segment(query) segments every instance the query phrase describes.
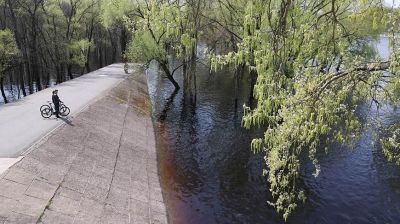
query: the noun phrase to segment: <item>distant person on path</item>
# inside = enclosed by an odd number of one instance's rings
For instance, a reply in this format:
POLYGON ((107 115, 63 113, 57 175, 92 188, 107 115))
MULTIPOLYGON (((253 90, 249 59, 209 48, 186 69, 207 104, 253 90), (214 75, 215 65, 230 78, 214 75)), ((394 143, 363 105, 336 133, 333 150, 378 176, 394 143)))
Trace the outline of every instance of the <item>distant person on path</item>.
POLYGON ((57 118, 60 118, 59 113, 60 104, 60 100, 57 94, 58 94, 58 90, 54 90, 52 93, 52 101, 54 105, 55 109, 55 114, 57 118))

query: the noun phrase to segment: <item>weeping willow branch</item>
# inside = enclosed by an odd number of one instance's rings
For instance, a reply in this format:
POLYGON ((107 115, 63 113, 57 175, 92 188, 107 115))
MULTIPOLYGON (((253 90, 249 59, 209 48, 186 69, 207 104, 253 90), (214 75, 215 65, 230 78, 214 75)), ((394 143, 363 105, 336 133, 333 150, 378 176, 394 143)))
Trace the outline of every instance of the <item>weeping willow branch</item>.
POLYGON ((319 84, 316 93, 313 95, 318 99, 323 91, 330 85, 335 81, 349 75, 354 73, 355 72, 363 72, 367 73, 381 71, 386 71, 390 68, 390 63, 388 62, 380 62, 378 63, 373 63, 365 64, 356 68, 345 71, 338 72, 332 75, 325 79, 319 84))

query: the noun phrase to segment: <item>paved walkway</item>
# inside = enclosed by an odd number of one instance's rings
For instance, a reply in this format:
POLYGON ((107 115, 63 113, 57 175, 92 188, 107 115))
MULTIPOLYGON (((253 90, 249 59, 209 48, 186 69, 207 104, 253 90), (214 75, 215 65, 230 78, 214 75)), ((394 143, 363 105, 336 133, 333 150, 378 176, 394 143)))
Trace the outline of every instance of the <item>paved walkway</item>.
POLYGON ((81 112, 68 124, 64 124, 43 140, 20 161, 10 168, 0 176, 0 223, 75 223, 79 224, 90 223, 111 223, 115 224, 132 223, 167 223, 167 215, 159 180, 154 132, 149 109, 151 105, 147 91, 147 86, 143 75, 134 74, 114 88, 106 95, 81 112))
POLYGON ((123 71, 123 64, 113 64, 80 77, 63 83, 53 88, 48 88, 28 96, 16 102, 0 106, 0 137, 1 141, 0 150, 0 158, 4 158, 17 157, 30 146, 50 131, 59 125, 63 121, 55 122, 53 120, 43 119, 39 111, 40 106, 47 103, 51 98, 52 92, 56 87, 59 91, 59 95, 61 99, 72 110, 72 115, 94 100, 98 96, 115 85, 126 77, 123 71))

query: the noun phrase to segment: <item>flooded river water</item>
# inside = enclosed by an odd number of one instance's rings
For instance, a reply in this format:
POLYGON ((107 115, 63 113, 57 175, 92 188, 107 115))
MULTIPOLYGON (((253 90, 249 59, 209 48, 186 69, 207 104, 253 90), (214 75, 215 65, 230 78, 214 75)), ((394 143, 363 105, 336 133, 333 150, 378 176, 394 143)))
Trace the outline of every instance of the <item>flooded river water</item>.
MULTIPOLYGON (((281 216, 276 213, 275 209, 266 203, 271 199, 267 183, 261 175, 263 164, 263 155, 250 152, 250 139, 263 133, 259 130, 246 130, 241 127, 242 105, 248 102, 249 94, 249 77, 243 76, 239 82, 240 89, 236 92, 234 73, 230 71, 222 71, 211 75, 206 67, 198 65, 196 70, 197 82, 197 101, 191 104, 181 89, 170 104, 163 120, 155 122, 158 139, 159 161, 161 177, 171 223, 200 224, 223 223, 283 223, 281 216)), ((374 129, 370 127, 352 149, 339 145, 331 145, 329 154, 321 157, 321 174, 317 177, 312 176, 313 166, 307 163, 302 167, 301 174, 307 197, 306 204, 301 204, 286 223, 400 223, 400 168, 386 161, 378 146, 375 150, 372 146, 374 129)), ((168 80, 160 77, 154 67, 147 71, 155 119, 161 114, 170 95, 172 87, 168 80)), ((387 123, 399 122, 400 111, 387 110, 377 115, 387 123)), ((376 45, 382 57, 387 57, 388 41, 384 37, 376 45)), ((360 112, 367 120, 373 111, 367 106, 362 106, 360 112)))

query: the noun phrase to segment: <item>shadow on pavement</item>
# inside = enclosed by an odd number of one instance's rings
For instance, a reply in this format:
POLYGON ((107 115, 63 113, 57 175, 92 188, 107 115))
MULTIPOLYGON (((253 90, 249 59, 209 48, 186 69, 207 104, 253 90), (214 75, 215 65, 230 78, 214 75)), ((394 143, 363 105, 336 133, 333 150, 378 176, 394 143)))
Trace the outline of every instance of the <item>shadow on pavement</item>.
POLYGON ((74 124, 73 124, 71 119, 68 117, 60 117, 59 119, 63 120, 65 123, 71 126, 74 126, 74 124))
POLYGON ((63 121, 67 124, 71 126, 76 126, 71 122, 73 121, 69 118, 71 117, 61 117, 57 118, 55 117, 53 118, 53 117, 48 119, 53 120, 57 120, 59 119, 63 121))

